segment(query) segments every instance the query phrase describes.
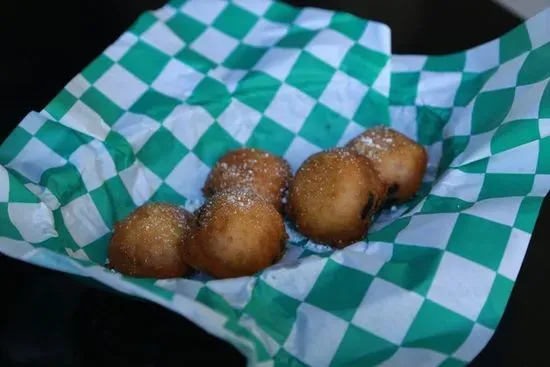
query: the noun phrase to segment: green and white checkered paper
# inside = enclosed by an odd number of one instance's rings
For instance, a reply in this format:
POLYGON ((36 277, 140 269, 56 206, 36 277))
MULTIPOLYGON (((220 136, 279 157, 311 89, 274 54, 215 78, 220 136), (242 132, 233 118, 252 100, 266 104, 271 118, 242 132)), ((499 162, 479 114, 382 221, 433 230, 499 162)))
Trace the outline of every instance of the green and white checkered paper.
POLYGON ((0 251, 18 259, 94 279, 120 291, 154 301, 190 319, 213 334, 236 345, 254 366, 461 366, 474 358, 490 339, 502 315, 528 245, 538 211, 550 185, 550 10, 544 11, 501 38, 464 52, 443 56, 392 56, 389 27, 341 13, 311 8, 296 9, 282 3, 260 0, 175 0, 158 10, 143 14, 134 25, 79 74, 39 113, 30 113, 0 147, 0 251), (129 278, 103 268, 113 223, 147 201, 166 201, 194 208, 200 201, 200 188, 213 163, 228 150, 242 145, 265 149, 287 158, 295 170, 309 154, 342 144, 367 127, 382 123, 391 125, 424 145, 429 153, 429 167, 421 194, 409 204, 383 214, 366 240, 341 251, 331 251, 293 233, 283 262, 252 277, 216 281, 202 275, 189 279, 161 280, 129 278))

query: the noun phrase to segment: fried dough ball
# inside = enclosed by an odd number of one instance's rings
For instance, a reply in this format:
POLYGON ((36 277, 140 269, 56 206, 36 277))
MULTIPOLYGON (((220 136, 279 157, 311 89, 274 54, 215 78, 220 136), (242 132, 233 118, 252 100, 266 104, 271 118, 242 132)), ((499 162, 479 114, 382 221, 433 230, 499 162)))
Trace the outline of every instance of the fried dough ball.
POLYGON ((400 133, 392 129, 385 126, 377 126, 367 130, 360 135, 349 142, 347 146, 356 152, 368 158, 379 173, 382 180, 386 182, 388 186, 388 202, 402 203, 412 198, 420 189, 427 166, 427 155, 425 150, 422 146, 400 133))
POLYGON ((269 203, 250 189, 231 189, 217 193, 204 205, 197 212, 198 227, 192 244, 186 248, 188 261, 194 268, 217 278, 230 278, 251 275, 275 263, 282 257, 288 237, 286 232, 281 214, 269 203))
POLYGON ((308 158, 298 170, 289 190, 287 212, 298 230, 312 240, 321 243, 337 248, 342 248, 360 240, 365 236, 371 224, 373 217, 385 200, 387 188, 366 158, 348 150, 339 148, 315 154, 308 158))
POLYGON ((289 164, 283 159, 261 150, 250 148, 241 148, 228 153, 219 160, 210 173, 206 181, 203 191, 206 197, 210 197, 214 194, 220 191, 231 188, 250 188, 269 202, 279 211, 282 207, 282 200, 286 194, 286 192, 291 175, 291 170, 289 164))
POLYGON ((113 234, 108 251, 109 266, 121 273, 132 276, 140 277, 167 278, 180 277, 187 273, 190 268, 185 261, 183 249, 192 237, 192 233, 195 226, 195 219, 192 214, 179 207, 163 203, 150 203, 140 207, 123 220, 115 224, 113 234))

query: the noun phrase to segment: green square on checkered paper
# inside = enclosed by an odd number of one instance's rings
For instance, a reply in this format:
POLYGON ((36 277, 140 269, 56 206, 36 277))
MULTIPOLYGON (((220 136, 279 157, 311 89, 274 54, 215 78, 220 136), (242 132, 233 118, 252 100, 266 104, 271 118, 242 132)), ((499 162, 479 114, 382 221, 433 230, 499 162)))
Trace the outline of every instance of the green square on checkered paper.
POLYGON ((327 107, 320 103, 317 103, 304 123, 298 134, 315 145, 324 149, 328 149, 334 147, 340 139, 349 123, 349 121, 327 107))
POLYGON ((230 69, 239 69, 248 70, 253 68, 260 60, 267 51, 269 49, 265 48, 252 46, 242 43, 240 43, 237 47, 226 59, 222 65, 230 69))
POLYGON ((32 192, 13 174, 9 174, 8 178, 9 196, 8 201, 14 203, 40 203, 43 201, 32 192))
POLYGON ((182 48, 174 57, 188 66, 204 74, 213 69, 218 65, 199 53, 189 48, 182 48))
POLYGON ((390 121, 387 98, 372 88, 370 88, 362 100, 354 116, 353 120, 359 124, 366 128, 382 124, 388 125, 390 121))
POLYGON ((316 282, 305 301, 345 320, 351 321, 356 311, 359 307, 373 279, 371 275, 339 264, 329 259, 323 269, 321 273, 317 278, 316 282))
POLYGON ((484 174, 487 170, 488 165, 489 161, 489 157, 485 158, 484 158, 476 160, 470 163, 465 164, 458 167, 457 168, 461 171, 468 173, 471 173, 484 174))
POLYGON ((500 43, 499 47, 500 51, 500 64, 512 59, 521 54, 528 51, 532 48, 528 31, 525 24, 521 24, 501 37, 499 38, 500 43))
POLYGON ((519 72, 517 80, 518 85, 524 85, 536 83, 550 77, 550 68, 540 67, 540 65, 546 64, 550 58, 550 43, 546 43, 546 44, 530 52, 524 62, 519 72))
POLYGON ((316 99, 320 97, 332 78, 336 70, 331 66, 315 57, 308 52, 301 52, 289 75, 285 81, 286 83, 295 87, 316 99))
POLYGON ((468 364, 463 361, 456 359, 452 357, 449 357, 438 366, 441 367, 464 367, 468 364))
POLYGON ((504 312, 507 303, 502 301, 508 299, 512 291, 514 285, 513 281, 510 280, 497 273, 488 297, 476 322, 495 330, 504 312))
POLYGON ((543 93, 539 107, 539 118, 550 118, 550 83, 548 83, 543 93))
POLYGON ((287 48, 293 48, 302 49, 306 47, 313 38, 317 35, 318 31, 306 29, 296 25, 292 25, 284 37, 280 39, 276 46, 276 47, 287 48))
POLYGON ((375 366, 388 359, 398 350, 397 346, 369 332, 351 324, 348 328, 342 340, 339 345, 336 353, 331 362, 331 366, 352 366, 356 367, 375 366))
POLYGON ((378 241, 391 243, 395 242, 397 235, 408 225, 410 221, 410 217, 403 217, 396 220, 379 230, 371 233, 367 236, 369 241, 378 241))
POLYGON ((145 145, 140 150, 137 154, 138 159, 148 168, 159 177, 163 179, 166 179, 176 166, 183 158, 187 154, 188 150, 172 133, 162 126, 149 138, 149 139, 145 145))
POLYGON ((247 328, 239 324, 236 320, 230 319, 225 323, 224 327, 228 330, 232 332, 240 337, 249 341, 254 344, 256 356, 258 362, 269 360, 271 356, 266 349, 264 344, 247 328))
POLYGON ((539 174, 550 174, 550 136, 547 136, 539 141, 539 153, 536 172, 539 174))
POLYGON ((276 79, 265 73, 260 71, 251 71, 241 80, 233 94, 235 98, 258 111, 263 112, 267 109, 276 94, 282 83, 276 79))
POLYGON ((423 69, 427 71, 444 72, 461 71, 464 69, 466 61, 466 52, 461 52, 453 54, 445 55, 432 55, 428 57, 423 69))
POLYGON ((70 93, 66 89, 62 89, 48 104, 45 109, 52 117, 58 121, 70 110, 77 101, 77 98, 70 93))
POLYGON ((525 196, 531 192, 534 181, 534 176, 530 174, 505 174, 489 173, 485 175, 484 182, 479 196, 479 200, 490 198, 506 197, 521 196, 525 196))
POLYGON ((125 169, 130 167, 135 161, 135 157, 132 146, 129 143, 123 136, 116 132, 111 130, 107 136, 104 142, 104 146, 109 152, 111 156, 116 167, 117 171, 121 171, 125 169))
POLYGON ((407 245, 394 244, 391 261, 385 263, 377 274, 377 277, 384 279, 405 289, 410 290, 422 295, 426 295, 431 285, 440 262, 443 253, 440 249, 407 245))
POLYGON ((183 205, 188 201, 185 197, 181 195, 173 189, 170 186, 163 182, 150 199, 151 202, 165 202, 172 203, 178 205, 183 205))
POLYGON ((499 69, 494 68, 487 71, 481 73, 477 73, 463 72, 461 81, 456 93, 454 102, 454 106, 465 107, 476 97, 482 88, 492 75, 499 69))
POLYGON ((390 100, 392 105, 412 105, 416 99, 420 74, 419 72, 396 72, 391 74, 390 95, 390 100))
POLYGON ((91 243, 86 245, 83 249, 86 254, 94 263, 102 265, 105 264, 107 257, 109 243, 112 236, 110 232, 91 243))
POLYGON ((15 227, 10 219, 8 208, 9 204, 7 203, 0 203, 0 222, 3 224, 0 227, 0 237, 5 237, 10 239, 19 240, 23 240, 23 238, 19 232, 19 230, 15 227))
POLYGON ((542 205, 543 199, 542 197, 525 197, 522 201, 515 220, 514 227, 524 231, 528 233, 532 233, 538 217, 540 209, 542 205))
POLYGON ((187 103, 191 105, 199 105, 205 109, 215 118, 219 117, 227 107, 229 105, 231 98, 226 86, 220 82, 207 76, 195 87, 192 95, 188 98, 187 103))
POLYGON ((343 34, 349 38, 357 41, 363 34, 365 30, 368 23, 366 21, 348 13, 337 12, 333 16, 330 23, 329 27, 343 34))
POLYGON ((426 196, 426 199, 421 209, 420 213, 435 213, 433 214, 442 213, 448 213, 461 212, 473 206, 473 203, 462 200, 457 198, 449 197, 442 197, 430 194, 426 196))
POLYGON ((17 126, 6 138, 0 145, 0 164, 5 165, 12 161, 29 142, 33 137, 33 136, 20 126, 17 126))
POLYGON ((299 14, 299 10, 293 7, 282 2, 273 2, 270 7, 263 16, 264 18, 275 22, 287 24, 292 23, 299 14))
POLYGON ((137 207, 119 176, 116 176, 105 181, 102 186, 90 192, 90 195, 104 222, 108 228, 113 228, 115 222, 125 218, 137 207))
POLYGON ((389 59, 388 56, 376 51, 367 48, 356 43, 347 53, 340 66, 340 70, 360 81, 366 85, 372 86, 389 59))
POLYGON ((133 23, 129 29, 129 31, 138 36, 142 34, 147 30, 154 24, 158 21, 157 20, 155 16, 149 12, 146 12, 139 16, 137 20, 133 23))
POLYGON ((67 159, 80 147, 92 141, 91 137, 61 124, 48 121, 46 121, 38 131, 35 136, 38 139, 59 155, 66 159, 67 159))
POLYGON ((216 161, 229 151, 240 147, 240 144, 217 123, 213 123, 202 136, 192 151, 208 166, 212 168, 216 161))
POLYGON ((109 99, 102 93, 94 87, 92 86, 81 96, 80 100, 89 107, 101 117, 104 122, 110 126, 112 126, 120 117, 123 113, 125 111, 109 99))
POLYGON ((80 173, 75 166, 70 163, 68 163, 63 166, 47 169, 42 175, 40 181, 40 185, 48 188, 57 199, 62 206, 81 196, 86 194, 87 190, 80 173))
POLYGON ((509 88, 503 89, 483 92, 476 97, 472 113, 472 123, 471 130, 472 134, 478 134, 490 131, 497 127, 501 124, 511 108, 513 101, 515 92, 515 88, 509 88))
POLYGON ((274 358, 274 367, 307 367, 309 366, 305 364, 289 353, 283 348, 281 348, 277 353, 274 358))
POLYGON ((406 335, 402 346, 409 347, 428 348, 446 354, 452 354, 462 345, 469 335, 474 325, 474 322, 437 304, 427 298, 422 305, 406 335))
POLYGON ((229 3, 222 12, 216 19, 213 24, 214 27, 226 34, 238 39, 242 39, 253 27, 259 18, 255 15, 240 7, 233 4, 229 3))
POLYGON ((263 116, 255 128, 252 134, 245 145, 248 147, 256 148, 264 150, 276 155, 283 156, 290 145, 294 137, 293 133, 274 121, 264 116, 263 116))
POLYGON ((469 136, 453 136, 443 140, 442 155, 438 167, 438 172, 437 177, 441 176, 447 169, 455 158, 459 156, 466 148, 468 144, 469 140, 469 136))
POLYGON ((454 227, 446 249, 449 251, 494 270, 498 269, 501 260, 507 245, 511 232, 511 227, 469 214, 459 214, 458 218, 454 227))
POLYGON ((114 63, 112 60, 103 54, 101 54, 81 72, 82 76, 91 84, 95 83, 107 70, 109 70, 114 63))
POLYGON ((187 44, 190 44, 198 38, 207 28, 207 26, 183 13, 178 12, 168 20, 166 24, 173 32, 187 44))
POLYGON ((58 238, 63 240, 59 242, 59 246, 66 250, 66 249, 70 249, 74 251, 81 249, 81 248, 74 240, 68 229, 65 224, 63 215, 60 208, 53 211, 53 216, 55 225, 55 229, 58 234, 58 238))
POLYGON ((525 119, 521 120, 515 120, 499 126, 495 134, 491 140, 491 153, 496 154, 539 139, 539 127, 537 119, 525 119))
POLYGON ((147 116, 158 122, 163 122, 165 119, 181 102, 175 99, 152 89, 148 89, 130 108, 130 112, 146 115, 147 116))
POLYGON ((237 310, 233 307, 219 294, 209 288, 205 286, 201 288, 197 295, 196 300, 206 305, 229 318, 230 319, 238 319, 242 312, 237 310))
POLYGON ((259 278, 252 292, 251 300, 244 308, 243 312, 253 318, 260 327, 278 343, 283 345, 290 333, 297 317, 297 310, 301 302, 280 292, 259 278))
POLYGON ((121 59, 118 63, 140 79, 149 84, 151 84, 164 68, 171 58, 156 48, 141 41, 139 41, 134 45, 133 45, 125 55, 121 59))
POLYGON ((443 132, 443 128, 448 121, 452 111, 450 108, 442 108, 422 106, 417 106, 417 122, 423 127, 418 129, 418 143, 424 145, 431 145, 443 139, 442 132, 443 132))

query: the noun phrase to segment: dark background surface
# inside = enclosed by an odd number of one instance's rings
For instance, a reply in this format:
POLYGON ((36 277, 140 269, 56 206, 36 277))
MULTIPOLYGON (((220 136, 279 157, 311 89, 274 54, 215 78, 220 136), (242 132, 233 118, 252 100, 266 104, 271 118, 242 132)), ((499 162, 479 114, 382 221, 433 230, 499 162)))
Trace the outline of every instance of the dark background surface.
MULTIPOLYGON (((244 365, 245 359, 229 345, 210 336, 190 322, 154 304, 132 299, 89 286, 66 275, 25 264, 0 255, 0 294, 4 295, 0 307, 0 366, 124 366, 143 367, 218 363, 244 365)), ((0 29, 2 37, 0 56, 0 142, 30 110, 40 110, 67 82, 129 26, 142 11, 163 5, 164 0, 89 0, 55 1, 45 2, 3 2, 0 6, 0 29)), ((347 11, 366 18, 382 21, 392 27, 392 44, 394 53, 439 54, 459 51, 496 38, 519 24, 520 20, 488 1, 383 0, 288 0, 296 5, 309 5, 347 11)), ((548 288, 548 232, 545 224, 550 222, 550 201, 547 197, 540 216, 520 274, 503 318, 493 339, 472 365, 479 366, 540 366, 546 359, 546 337, 535 338, 535 334, 548 335, 550 323, 545 292, 548 288)))

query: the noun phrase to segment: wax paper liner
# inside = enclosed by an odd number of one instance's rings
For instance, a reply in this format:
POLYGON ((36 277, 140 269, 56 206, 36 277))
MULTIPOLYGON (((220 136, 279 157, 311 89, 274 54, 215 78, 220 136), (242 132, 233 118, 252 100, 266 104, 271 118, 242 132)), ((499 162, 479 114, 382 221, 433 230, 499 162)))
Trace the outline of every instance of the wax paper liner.
POLYGON ((550 186, 550 11, 546 10, 497 40, 461 53, 443 56, 391 56, 390 29, 382 24, 361 20, 348 14, 310 8, 301 10, 270 1, 198 1, 173 1, 159 10, 143 14, 132 27, 70 82, 40 113, 30 113, 0 147, 0 250, 7 255, 42 266, 92 278, 122 292, 151 300, 187 317, 211 333, 232 343, 247 356, 250 365, 373 366, 459 366, 473 359, 490 339, 501 317, 525 253, 541 203, 550 186), (193 208, 200 204, 200 188, 214 161, 230 149, 244 145, 262 148, 287 158, 294 169, 311 153, 341 145, 367 127, 382 123, 391 125, 427 147, 430 165, 420 195, 408 204, 383 213, 366 240, 341 251, 331 251, 293 233, 283 262, 254 276, 228 280, 212 280, 203 275, 175 280, 131 279, 103 268, 113 223, 147 201, 167 201, 193 208))

